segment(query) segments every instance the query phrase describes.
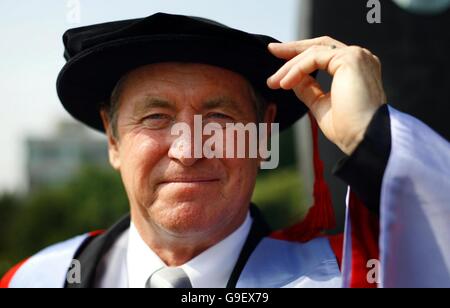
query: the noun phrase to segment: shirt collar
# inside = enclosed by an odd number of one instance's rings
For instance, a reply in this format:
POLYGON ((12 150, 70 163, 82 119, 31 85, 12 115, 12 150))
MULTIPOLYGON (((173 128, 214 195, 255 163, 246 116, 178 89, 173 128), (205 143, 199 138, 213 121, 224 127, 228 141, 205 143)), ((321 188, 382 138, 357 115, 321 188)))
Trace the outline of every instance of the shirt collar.
MULTIPOLYGON (((186 273, 190 279, 193 288, 225 288, 234 268, 251 228, 252 218, 248 213, 245 221, 240 227, 220 242, 211 247, 186 263, 180 266, 186 273)), ((127 262, 129 287, 134 288, 143 288, 151 275, 156 271, 166 266, 165 264, 148 246, 141 237, 132 221, 131 222, 128 241, 127 262)))

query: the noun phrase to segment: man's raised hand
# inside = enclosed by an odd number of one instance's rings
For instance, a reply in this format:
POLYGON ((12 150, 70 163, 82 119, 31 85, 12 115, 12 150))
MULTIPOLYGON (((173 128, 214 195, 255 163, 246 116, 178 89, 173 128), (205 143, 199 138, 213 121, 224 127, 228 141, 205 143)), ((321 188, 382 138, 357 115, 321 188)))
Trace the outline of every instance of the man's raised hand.
POLYGON ((322 37, 313 39, 284 43, 273 43, 268 46, 269 50, 274 56, 288 61, 273 75, 267 81, 269 88, 277 89, 293 90, 299 99, 305 103, 312 112, 325 136, 334 143, 345 153, 350 155, 362 140, 368 125, 377 109, 387 101, 382 84, 381 71, 381 65, 379 59, 368 50, 357 46, 348 46, 343 43, 329 37, 322 37), (333 78, 330 93, 324 93, 317 81, 310 74, 317 70, 327 71, 333 78))

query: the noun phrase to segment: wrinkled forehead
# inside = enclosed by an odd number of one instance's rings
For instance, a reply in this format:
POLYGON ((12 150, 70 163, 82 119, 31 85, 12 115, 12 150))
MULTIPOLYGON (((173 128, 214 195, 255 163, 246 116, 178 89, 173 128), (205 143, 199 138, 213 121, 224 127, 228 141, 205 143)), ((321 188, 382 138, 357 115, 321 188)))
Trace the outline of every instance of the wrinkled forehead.
POLYGON ((162 100, 177 103, 189 101, 193 102, 220 101, 229 105, 234 103, 244 112, 254 111, 254 91, 248 81, 241 75, 235 72, 219 67, 205 64, 166 62, 142 66, 128 73, 118 82, 112 96, 120 96, 121 105, 125 102, 134 106, 143 102, 148 102, 150 98, 162 100))

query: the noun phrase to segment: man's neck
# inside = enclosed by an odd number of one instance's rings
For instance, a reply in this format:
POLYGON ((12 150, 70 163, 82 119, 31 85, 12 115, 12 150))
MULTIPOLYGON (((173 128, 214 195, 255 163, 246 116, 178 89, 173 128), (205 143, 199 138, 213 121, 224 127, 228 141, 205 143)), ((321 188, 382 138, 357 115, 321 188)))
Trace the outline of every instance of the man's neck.
POLYGON ((186 234, 174 234, 163 229, 144 219, 138 215, 132 215, 132 220, 140 236, 150 249, 155 252, 162 261, 168 266, 179 266, 188 262, 208 249, 221 241, 238 229, 245 221, 248 211, 244 211, 243 214, 226 224, 218 226, 214 229, 203 232, 198 232, 186 234))

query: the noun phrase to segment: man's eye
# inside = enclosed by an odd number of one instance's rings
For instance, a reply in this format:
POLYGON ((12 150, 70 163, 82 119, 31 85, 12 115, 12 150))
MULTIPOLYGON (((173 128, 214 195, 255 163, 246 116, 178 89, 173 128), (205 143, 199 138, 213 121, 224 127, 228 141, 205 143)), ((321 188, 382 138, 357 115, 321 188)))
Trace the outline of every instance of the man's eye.
POLYGON ((219 125, 224 128, 225 128, 226 124, 235 122, 233 121, 235 120, 231 117, 225 114, 221 113, 209 113, 211 114, 207 114, 203 119, 203 124, 206 125, 212 123, 218 124, 219 125))
POLYGON ((169 124, 170 124, 171 120, 170 116, 166 114, 153 114, 146 116, 142 121, 143 125, 144 125, 150 128, 162 128, 169 124))
POLYGON ((155 119, 157 120, 160 119, 165 119, 170 118, 167 115, 163 114, 153 114, 146 116, 145 119, 153 119, 151 120, 155 119))
POLYGON ((219 113, 212 113, 207 115, 207 118, 212 119, 219 119, 230 120, 234 120, 231 117, 225 114, 219 113))

